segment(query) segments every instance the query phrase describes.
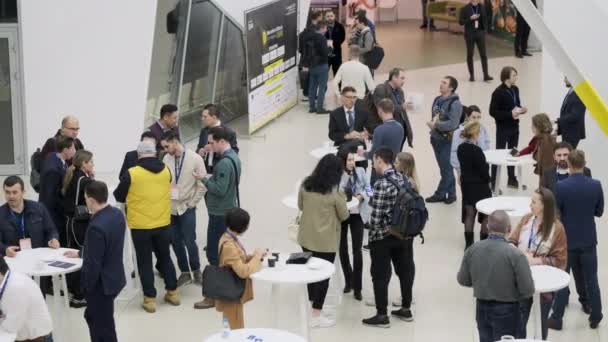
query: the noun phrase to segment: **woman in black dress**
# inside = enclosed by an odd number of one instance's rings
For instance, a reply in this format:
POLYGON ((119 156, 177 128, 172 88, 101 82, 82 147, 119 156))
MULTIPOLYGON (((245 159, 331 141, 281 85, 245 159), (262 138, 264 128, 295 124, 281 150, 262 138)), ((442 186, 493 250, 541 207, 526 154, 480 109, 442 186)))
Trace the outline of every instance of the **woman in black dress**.
MULTIPOLYGON (((490 180, 489 167, 486 161, 485 156, 481 148, 476 145, 480 132, 480 124, 477 122, 471 122, 464 126, 461 136, 465 141, 457 148, 457 155, 461 167, 460 182, 462 194, 462 221, 465 227, 464 233, 466 246, 465 249, 474 243, 474 233, 475 217, 477 216, 476 203, 481 200, 492 197, 492 195, 489 184, 490 180)), ((480 240, 487 238, 486 216, 480 213, 478 219, 481 224, 480 240)))

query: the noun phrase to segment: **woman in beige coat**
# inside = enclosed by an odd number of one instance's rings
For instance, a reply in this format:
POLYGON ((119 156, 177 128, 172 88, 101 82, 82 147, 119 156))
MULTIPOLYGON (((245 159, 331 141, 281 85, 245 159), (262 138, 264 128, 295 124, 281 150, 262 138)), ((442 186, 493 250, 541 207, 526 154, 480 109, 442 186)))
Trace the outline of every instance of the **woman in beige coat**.
MULTIPOLYGON (((343 163, 337 156, 329 154, 321 159, 311 175, 305 179, 298 195, 298 205, 302 213, 298 235, 298 242, 304 251, 312 252, 313 256, 333 263, 339 246, 341 230, 341 223, 349 218, 350 214, 347 208, 345 194, 338 189, 343 172, 343 163)), ((330 327, 334 325, 336 321, 321 315, 330 280, 325 280, 308 285, 308 292, 309 298, 312 303, 312 317, 311 326, 317 328, 330 327)))

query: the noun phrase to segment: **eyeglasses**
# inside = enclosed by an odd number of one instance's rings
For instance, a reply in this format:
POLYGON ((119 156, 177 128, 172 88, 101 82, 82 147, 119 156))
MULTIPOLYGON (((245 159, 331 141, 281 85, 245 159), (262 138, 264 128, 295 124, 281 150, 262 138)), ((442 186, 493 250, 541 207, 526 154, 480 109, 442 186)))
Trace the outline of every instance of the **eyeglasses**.
POLYGON ((346 99, 352 100, 356 98, 356 95, 346 96, 348 95, 342 95, 342 97, 344 97, 346 99))

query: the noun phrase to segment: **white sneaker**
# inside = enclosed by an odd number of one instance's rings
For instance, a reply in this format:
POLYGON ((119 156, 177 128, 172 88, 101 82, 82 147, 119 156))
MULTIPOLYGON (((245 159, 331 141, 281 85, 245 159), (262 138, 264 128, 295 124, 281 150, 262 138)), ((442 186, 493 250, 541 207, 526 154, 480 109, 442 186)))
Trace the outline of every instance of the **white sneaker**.
POLYGON ((336 321, 334 319, 321 315, 320 316, 314 317, 311 318, 311 323, 310 321, 311 328, 327 328, 332 327, 336 325, 336 321))
POLYGON ((365 299, 364 302, 366 306, 374 307, 376 306, 374 297, 369 299, 365 299))

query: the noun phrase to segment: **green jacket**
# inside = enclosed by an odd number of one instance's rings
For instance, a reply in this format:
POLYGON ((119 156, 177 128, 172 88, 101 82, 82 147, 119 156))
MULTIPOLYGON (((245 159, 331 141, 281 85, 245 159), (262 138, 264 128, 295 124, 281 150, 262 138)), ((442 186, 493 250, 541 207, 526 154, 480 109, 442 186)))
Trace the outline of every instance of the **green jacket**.
POLYGON ((237 186, 234 166, 230 159, 236 164, 239 180, 241 172, 241 163, 237 153, 230 149, 225 152, 220 160, 213 166, 213 175, 209 178, 203 178, 202 182, 207 187, 206 200, 209 215, 223 216, 227 210, 238 206, 237 201, 237 186))

